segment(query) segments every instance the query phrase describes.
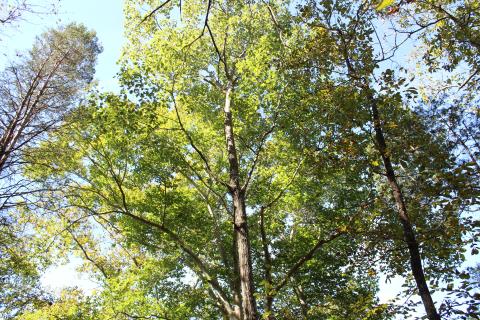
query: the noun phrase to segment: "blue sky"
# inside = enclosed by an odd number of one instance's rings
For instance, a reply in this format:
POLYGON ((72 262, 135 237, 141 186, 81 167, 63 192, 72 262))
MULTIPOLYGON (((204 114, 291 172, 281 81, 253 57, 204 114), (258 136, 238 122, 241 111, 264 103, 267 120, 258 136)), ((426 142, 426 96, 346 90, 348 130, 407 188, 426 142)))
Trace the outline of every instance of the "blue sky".
MULTIPOLYGON (((96 31, 99 39, 104 49, 98 60, 96 76, 100 83, 100 87, 106 90, 116 90, 117 84, 114 76, 118 70, 116 63, 120 56, 123 43, 123 1, 119 0, 61 0, 58 9, 58 14, 54 15, 44 15, 38 16, 28 15, 18 25, 3 32, 0 41, 0 51, 8 57, 2 61, 10 59, 14 56, 16 50, 24 50, 30 48, 35 37, 37 35, 49 28, 72 22, 79 22, 96 31)), ((35 0, 35 4, 39 6, 39 10, 44 11, 46 10, 51 11, 49 7, 44 4, 51 1, 45 0, 35 0)))
MULTIPOLYGON (((36 36, 49 28, 72 22, 82 23, 97 32, 97 36, 103 47, 103 52, 100 54, 96 68, 96 78, 99 82, 100 90, 117 91, 118 87, 117 82, 114 77, 118 70, 117 62, 120 56, 123 43, 123 1, 119 0, 61 0, 58 9, 58 14, 47 14, 38 16, 26 14, 23 20, 13 26, 4 28, 0 34, 0 67, 6 65, 8 61, 14 59, 17 51, 29 50, 36 36)), ((42 285, 49 289, 53 292, 59 294, 62 288, 69 286, 77 286, 87 292, 98 288, 98 284, 90 280, 88 276, 75 271, 81 264, 81 258, 72 258, 70 264, 59 266, 50 267, 42 278, 42 285)), ((51 12, 50 7, 45 5, 55 1, 43 0, 31 1, 37 6, 38 10, 51 12)))

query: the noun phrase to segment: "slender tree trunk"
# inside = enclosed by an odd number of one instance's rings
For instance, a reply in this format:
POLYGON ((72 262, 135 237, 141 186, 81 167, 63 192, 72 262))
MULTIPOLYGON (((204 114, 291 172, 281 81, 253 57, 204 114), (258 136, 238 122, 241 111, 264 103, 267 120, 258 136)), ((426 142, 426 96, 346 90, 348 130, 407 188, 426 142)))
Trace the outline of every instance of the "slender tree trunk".
POLYGON ((239 165, 234 136, 233 121, 231 110, 231 102, 232 86, 230 83, 226 90, 225 95, 224 116, 225 114, 224 126, 230 174, 229 191, 233 201, 234 217, 234 241, 238 275, 240 284, 241 304, 241 314, 242 320, 257 320, 256 301, 254 295, 253 275, 251 257, 251 250, 249 240, 245 200, 245 194, 240 185, 239 165))
POLYGON ((302 287, 299 285, 294 285, 294 290, 298 300, 300 304, 303 317, 303 319, 308 319, 308 310, 309 308, 307 303, 306 303, 302 287))
POLYGON ((240 275, 238 259, 237 248, 237 233, 234 227, 233 232, 233 246, 232 250, 233 254, 233 273, 232 271, 233 277, 233 297, 235 312, 236 319, 242 319, 242 313, 241 309, 242 301, 241 294, 240 275))
POLYGON ((428 286, 426 282, 419 249, 419 245, 416 239, 414 230, 410 221, 402 191, 397 181, 395 172, 391 162, 382 128, 379 112, 374 98, 371 94, 369 98, 371 105, 372 116, 374 124, 375 135, 378 149, 381 155, 386 172, 386 176, 395 200, 399 216, 403 229, 404 237, 409 249, 411 269, 421 298, 429 320, 437 320, 441 319, 433 302, 428 286))
POLYGON ((245 210, 245 201, 243 191, 237 190, 232 194, 234 206, 234 230, 236 237, 236 252, 238 259, 238 268, 240 280, 241 299, 243 319, 246 320, 250 320, 257 319, 256 304, 254 293, 253 279, 248 229, 247 218, 245 210))
POLYGON ((268 241, 267 236, 265 230, 265 207, 260 208, 260 231, 262 242, 263 251, 264 257, 264 276, 268 286, 265 299, 265 304, 264 308, 267 315, 267 320, 275 320, 275 316, 273 314, 273 297, 271 291, 273 289, 272 270, 272 266, 271 255, 268 246, 268 241))

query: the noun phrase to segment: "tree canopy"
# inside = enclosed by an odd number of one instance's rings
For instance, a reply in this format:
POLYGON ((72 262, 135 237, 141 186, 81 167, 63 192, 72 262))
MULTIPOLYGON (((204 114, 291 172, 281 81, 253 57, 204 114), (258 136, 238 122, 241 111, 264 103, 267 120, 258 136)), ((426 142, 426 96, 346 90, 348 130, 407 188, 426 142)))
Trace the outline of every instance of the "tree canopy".
POLYGON ((416 308, 428 319, 478 319, 478 268, 461 269, 466 257, 478 254, 479 147, 478 140, 478 1, 380 1, 254 1, 246 2, 126 0, 125 7, 126 42, 119 65, 120 93, 102 92, 86 85, 91 82, 99 46, 93 33, 75 24, 42 35, 26 58, 2 73, 2 107, 6 124, 19 115, 30 121, 20 129, 9 129, 23 137, 2 148, 5 163, 15 163, 14 181, 2 182, 6 189, 24 180, 25 195, 15 192, 12 204, 4 207, 9 232, 2 236, 2 278, 20 286, 1 297, 5 318, 34 319, 383 319, 408 318, 416 308), (64 261, 74 254, 84 259, 82 269, 96 279, 100 289, 88 295, 76 289, 67 289, 58 297, 32 292, 30 286, 38 288, 38 275, 47 264, 64 261), (380 302, 377 296, 379 276, 406 278, 404 294, 408 303, 380 302), (418 69, 393 63, 403 50, 412 50, 416 46, 418 69), (30 256, 12 249, 15 245, 28 248, 30 256), (10 292, 31 292, 12 298, 10 292), (433 292, 444 292, 440 301, 433 292), (33 109, 32 115, 20 111, 33 109))

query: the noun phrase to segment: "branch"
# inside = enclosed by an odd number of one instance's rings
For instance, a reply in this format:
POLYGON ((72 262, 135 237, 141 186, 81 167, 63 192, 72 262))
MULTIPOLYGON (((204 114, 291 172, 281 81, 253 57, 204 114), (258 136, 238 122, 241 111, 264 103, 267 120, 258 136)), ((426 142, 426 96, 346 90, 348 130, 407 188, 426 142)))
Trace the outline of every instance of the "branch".
POLYGON ((210 166, 207 158, 203 153, 196 145, 193 140, 193 139, 184 126, 179 113, 173 88, 175 84, 175 81, 172 86, 172 89, 170 93, 178 122, 181 130, 185 135, 188 141, 192 147, 200 157, 201 159, 204 163, 206 170, 216 181, 225 186, 228 187, 228 184, 223 181, 215 175, 210 166))
POLYGON ((165 320, 169 320, 171 319, 164 315, 160 316, 155 314, 152 314, 148 316, 139 316, 127 313, 128 312, 123 311, 119 311, 119 313, 128 317, 131 319, 158 319, 165 320))
POLYGON ((143 23, 148 19, 154 15, 155 15, 155 13, 161 9, 166 5, 171 2, 171 0, 167 0, 164 2, 159 6, 153 10, 143 18, 137 26, 138 26, 143 23))
POLYGON ((279 38, 282 44, 285 46, 285 42, 283 38, 283 35, 281 27, 276 18, 274 11, 269 2, 265 2, 266 5, 268 9, 270 17, 273 23, 274 24, 279 36, 279 38))
POLYGON ((89 255, 81 243, 80 243, 71 230, 71 229, 68 228, 67 230, 72 237, 74 241, 79 247, 83 253, 86 259, 92 263, 102 274, 105 278, 106 279, 108 279, 109 278, 104 268, 99 264, 92 258, 89 255))
POLYGON ((230 77, 226 61, 222 55, 217 45, 212 31, 208 23, 207 22, 206 26, 213 44, 216 52, 221 63, 222 62, 224 66, 225 73, 228 80, 230 77))
POLYGON ((286 274, 282 281, 275 287, 273 291, 273 296, 277 293, 287 284, 289 280, 304 264, 306 262, 312 259, 317 250, 324 245, 334 240, 342 235, 348 232, 345 230, 338 230, 326 239, 321 239, 317 241, 313 248, 309 250, 306 254, 299 258, 297 261, 286 274))
MULTIPOLYGON (((218 199, 222 204, 226 211, 228 211, 229 207, 224 197, 215 190, 214 191, 213 187, 208 184, 205 181, 190 163, 184 158, 185 163, 202 184, 208 189, 208 191, 213 193, 218 199)), ((203 198, 207 198, 207 194, 202 190, 200 186, 189 174, 180 168, 178 170, 180 174, 182 174, 195 188, 200 194, 203 198)))
POLYGON ((234 310, 230 304, 226 295, 217 280, 209 272, 207 267, 197 254, 174 232, 162 225, 131 213, 128 207, 126 199, 126 195, 120 182, 115 175, 113 178, 121 194, 123 208, 122 213, 127 216, 137 221, 155 228, 164 233, 186 253, 191 258, 195 265, 199 268, 201 272, 199 276, 209 284, 215 296, 222 307, 227 314, 233 314, 234 310))
POLYGON ((468 84, 473 77, 479 73, 480 69, 477 69, 476 71, 472 73, 466 81, 459 87, 458 91, 459 91, 468 84))
POLYGON ((129 217, 142 223, 153 227, 159 230, 169 236, 171 240, 177 244, 192 260, 196 266, 200 269, 201 273, 198 275, 207 282, 210 286, 214 294, 217 299, 221 304, 222 308, 229 314, 233 314, 234 310, 230 304, 226 295, 218 282, 215 277, 210 274, 205 264, 200 258, 179 236, 169 229, 157 223, 143 218, 139 216, 133 214, 127 211, 125 211, 122 213, 129 217))
POLYGON ((301 165, 303 161, 303 159, 298 163, 297 168, 296 168, 292 177, 285 187, 278 193, 278 195, 273 198, 270 202, 263 206, 266 209, 271 207, 272 206, 284 195, 288 188, 293 182, 297 175, 301 165))
POLYGON ((113 224, 108 220, 101 216, 93 216, 94 221, 98 223, 109 235, 115 242, 117 246, 119 246, 131 259, 135 267, 139 268, 141 265, 135 256, 121 244, 121 242, 116 239, 117 235, 124 236, 123 231, 113 224), (103 220, 105 224, 104 224, 98 220, 99 219, 103 220), (111 230, 109 228, 113 229, 116 233, 115 233, 111 230))
POLYGON ((211 10, 212 0, 208 0, 207 10, 205 18, 203 27, 201 32, 199 36, 198 36, 191 42, 184 47, 185 48, 189 47, 198 40, 203 37, 207 28, 209 16, 211 10))
POLYGON ((268 241, 265 229, 265 221, 264 217, 265 207, 260 208, 260 231, 262 243, 264 258, 264 267, 265 279, 268 285, 268 288, 265 301, 266 307, 266 312, 271 312, 273 303, 273 298, 271 288, 273 284, 272 273, 272 259, 268 245, 268 241))
POLYGON ((273 131, 276 125, 274 124, 270 129, 264 132, 261 138, 260 144, 256 152, 255 153, 255 157, 253 161, 253 163, 247 175, 247 176, 246 180, 244 184, 241 188, 243 191, 246 191, 248 187, 250 181, 259 159, 259 156, 262 150, 267 138, 273 131))

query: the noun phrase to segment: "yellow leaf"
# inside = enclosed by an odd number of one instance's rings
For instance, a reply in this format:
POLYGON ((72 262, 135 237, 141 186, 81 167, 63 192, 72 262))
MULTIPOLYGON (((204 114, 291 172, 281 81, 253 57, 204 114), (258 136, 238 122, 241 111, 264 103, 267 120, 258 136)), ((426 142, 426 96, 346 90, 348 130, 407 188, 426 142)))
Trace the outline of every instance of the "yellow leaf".
POLYGON ((383 0, 377 5, 376 10, 380 11, 393 4, 394 2, 394 0, 383 0))
POLYGON ((436 23, 437 28, 438 26, 439 28, 444 26, 445 25, 445 21, 443 20, 439 21, 436 23))

